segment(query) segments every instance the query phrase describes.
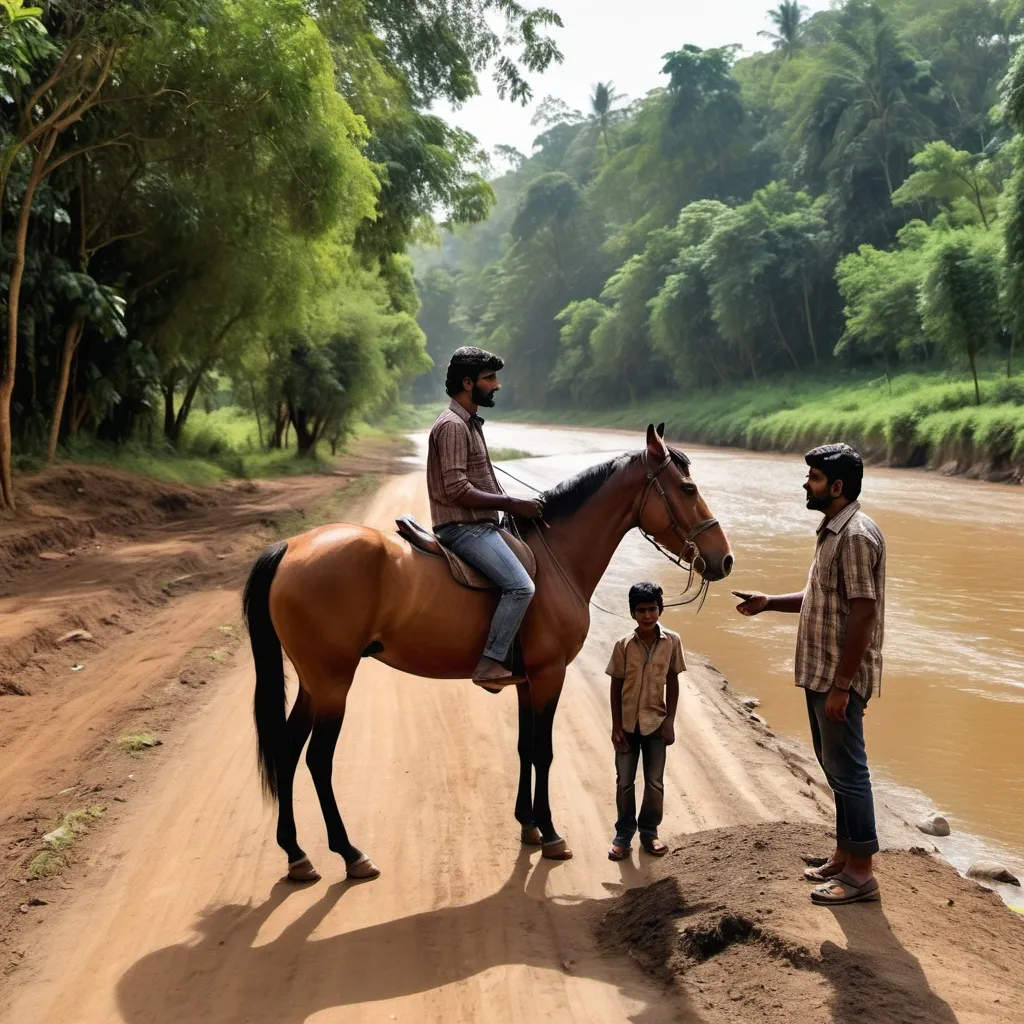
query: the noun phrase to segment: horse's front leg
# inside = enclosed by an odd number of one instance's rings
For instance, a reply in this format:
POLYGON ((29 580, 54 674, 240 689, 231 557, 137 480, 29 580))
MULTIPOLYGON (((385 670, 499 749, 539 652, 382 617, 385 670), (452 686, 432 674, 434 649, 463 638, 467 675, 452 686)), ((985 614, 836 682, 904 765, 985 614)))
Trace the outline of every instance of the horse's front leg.
MULTIPOLYGON (((540 832, 544 858, 560 860, 570 859, 573 853, 553 826, 549 797, 549 776, 553 755, 553 723, 564 679, 565 665, 558 665, 533 673, 530 678, 528 699, 533 736, 532 761, 535 778, 535 788, 532 809, 533 822, 540 832)), ((521 715, 520 723, 522 730, 523 720, 521 715)))
POLYGON ((521 842, 526 845, 541 845, 542 841, 541 833, 535 822, 533 810, 533 781, 534 715, 530 699, 530 688, 528 683, 524 682, 517 685, 519 725, 518 750, 520 768, 515 813, 515 817, 521 827, 521 842))

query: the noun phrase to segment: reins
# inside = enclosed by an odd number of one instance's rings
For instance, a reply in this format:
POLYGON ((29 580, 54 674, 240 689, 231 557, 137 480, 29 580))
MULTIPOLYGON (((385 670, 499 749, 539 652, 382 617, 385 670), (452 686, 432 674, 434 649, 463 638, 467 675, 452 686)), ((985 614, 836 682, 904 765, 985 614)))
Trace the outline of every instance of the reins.
MULTIPOLYGON (((718 525, 718 520, 714 518, 699 521, 687 534, 679 524, 673 512, 666 493, 658 477, 672 463, 672 453, 668 453, 664 461, 652 472, 646 449, 640 457, 647 477, 647 483, 640 505, 635 525, 643 537, 661 554, 675 565, 686 569, 688 573, 688 582, 681 595, 688 593, 693 584, 696 563, 698 559, 703 560, 696 548, 695 540, 702 533, 718 525), (683 542, 682 553, 675 555, 659 543, 655 536, 649 533, 642 524, 642 515, 651 491, 656 488, 670 521, 670 528, 683 542), (685 559, 687 548, 693 549, 696 554, 688 563, 685 559)), ((541 517, 532 521, 537 528, 537 535, 559 573, 582 605, 590 604, 606 614, 626 618, 620 613, 604 608, 592 598, 587 601, 555 555, 538 524, 548 525, 541 517)), ((683 607, 699 601, 698 612, 702 609, 711 583, 702 577, 697 591, 692 597, 664 603, 666 607, 683 607)), ((500 472, 538 495, 542 493, 539 489, 499 466, 493 466, 500 472)), ((513 517, 508 517, 508 521, 515 533, 519 536, 513 517)))

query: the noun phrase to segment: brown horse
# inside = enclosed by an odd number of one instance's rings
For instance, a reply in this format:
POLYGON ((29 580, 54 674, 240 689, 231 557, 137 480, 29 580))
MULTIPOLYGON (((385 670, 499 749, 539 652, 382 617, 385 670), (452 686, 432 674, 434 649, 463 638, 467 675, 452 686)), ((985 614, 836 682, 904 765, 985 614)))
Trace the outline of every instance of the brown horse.
MULTIPOLYGON (((321 527, 266 549, 253 566, 242 597, 257 671, 254 707, 263 784, 269 796, 279 801, 277 840, 288 856, 290 878, 309 881, 318 877, 298 843, 293 812, 293 778, 303 746, 312 733, 306 758, 326 823, 330 849, 344 857, 350 878, 376 877, 378 869, 349 840, 332 790, 332 761, 353 679, 361 657, 372 657, 403 672, 430 678, 467 679, 483 648, 497 599, 496 592, 468 590, 455 583, 445 560, 417 550, 403 539, 364 527, 342 524, 321 527), (286 721, 282 647, 299 678, 298 696, 286 721)), ((519 635, 527 682, 518 685, 520 778, 515 813, 524 843, 542 845, 544 856, 563 860, 572 854, 552 824, 548 792, 553 722, 567 667, 581 650, 589 629, 589 600, 623 537, 634 526, 680 560, 688 560, 707 582, 724 579, 734 563, 726 535, 713 517, 689 474, 689 459, 663 444, 662 427, 648 427, 646 448, 587 470, 545 493, 544 523, 519 525, 538 560, 536 591, 519 635)))

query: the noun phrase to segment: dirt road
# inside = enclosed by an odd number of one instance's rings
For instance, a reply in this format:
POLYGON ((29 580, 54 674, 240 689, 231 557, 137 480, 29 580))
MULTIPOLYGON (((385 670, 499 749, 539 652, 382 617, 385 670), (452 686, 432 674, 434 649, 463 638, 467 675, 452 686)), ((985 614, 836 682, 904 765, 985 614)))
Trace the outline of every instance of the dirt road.
MULTIPOLYGON (((335 765, 335 784, 351 836, 384 870, 380 880, 359 886, 345 884, 342 863, 329 853, 309 776, 301 769, 296 799, 301 840, 325 879, 303 890, 280 883, 284 862, 256 782, 250 706, 253 680, 244 648, 226 666, 201 714, 166 735, 164 745, 137 757, 157 766, 144 781, 127 781, 137 762, 126 756, 111 769, 110 791, 124 794, 118 821, 88 840, 88 864, 76 867, 56 905, 29 910, 45 923, 41 940, 24 939, 20 968, 8 977, 3 1021, 178 1023, 188 1021, 508 1021, 653 1022, 687 1019, 680 1003, 625 960, 598 953, 590 929, 611 895, 646 879, 645 863, 612 864, 605 858, 614 794, 601 644, 595 642, 571 668, 557 723, 552 799, 557 822, 577 853, 573 861, 556 865, 519 846, 512 816, 517 769, 514 700, 483 693, 467 683, 418 681, 367 661, 356 679, 335 765)), ((669 763, 666 834, 769 819, 822 820, 818 789, 800 794, 805 767, 779 757, 740 714, 708 696, 720 682, 698 664, 682 687, 678 738, 669 763)), ((421 475, 389 480, 364 519, 386 529, 399 511, 427 515, 421 475)), ((204 623, 155 621, 153 635, 183 646, 204 623)), ((120 688, 148 670, 142 662, 116 667, 120 688)), ((228 603, 211 609, 210 624, 227 615, 228 603)))

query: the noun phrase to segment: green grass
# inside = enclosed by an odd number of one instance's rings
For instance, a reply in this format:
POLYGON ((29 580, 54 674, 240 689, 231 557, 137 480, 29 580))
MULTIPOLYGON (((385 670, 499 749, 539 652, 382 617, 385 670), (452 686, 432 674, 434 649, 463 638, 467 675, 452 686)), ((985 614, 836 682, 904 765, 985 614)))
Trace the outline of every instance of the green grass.
POLYGON ((33 880, 60 874, 68 864, 67 856, 77 839, 105 812, 105 807, 100 804, 87 808, 83 808, 67 812, 60 820, 55 828, 42 837, 44 849, 33 858, 28 867, 28 879, 33 880))
POLYGON ((145 732, 125 736, 118 739, 117 744, 120 749, 127 752, 137 752, 157 746, 162 742, 154 738, 151 734, 145 732))
POLYGON ((490 448, 490 454, 492 461, 512 461, 537 457, 534 453, 514 448, 490 448))
POLYGON ((524 422, 589 425, 643 430, 649 422, 665 421, 667 436, 674 439, 768 450, 801 451, 821 442, 847 440, 869 457, 898 465, 942 465, 955 462, 962 471, 976 465, 1007 476, 1024 467, 1024 374, 1011 378, 993 373, 981 381, 982 406, 976 405, 972 382, 945 373, 907 373, 889 379, 850 375, 823 379, 795 377, 714 392, 693 392, 683 396, 660 395, 631 407, 585 413, 574 410, 546 411, 507 411, 502 418, 524 422))
MULTIPOLYGON (((156 428, 152 443, 137 441, 113 444, 78 438, 70 440, 62 449, 61 458, 67 461, 107 466, 167 483, 189 486, 208 486, 227 479, 258 479, 333 472, 339 456, 384 441, 391 442, 403 432, 429 426, 438 413, 434 406, 400 407, 372 424, 358 423, 345 447, 339 449, 337 458, 331 454, 329 442, 321 441, 313 453, 302 458, 297 457, 293 434, 290 448, 272 451, 262 449, 255 415, 232 405, 209 412, 199 409, 191 413, 178 448, 165 443, 156 428)), ((17 465, 18 470, 29 472, 42 468, 42 461, 31 456, 20 456, 17 465)))

